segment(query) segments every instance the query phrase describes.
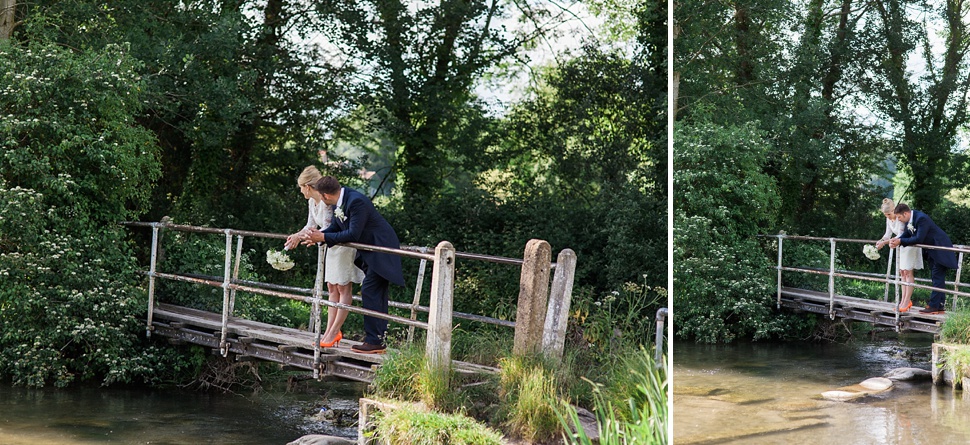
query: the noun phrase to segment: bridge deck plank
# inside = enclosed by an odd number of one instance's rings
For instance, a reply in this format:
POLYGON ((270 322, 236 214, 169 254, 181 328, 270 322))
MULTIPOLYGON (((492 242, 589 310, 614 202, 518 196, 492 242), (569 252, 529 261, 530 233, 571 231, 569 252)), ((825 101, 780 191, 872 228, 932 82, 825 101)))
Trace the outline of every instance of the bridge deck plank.
MULTIPOLYGON (((283 345, 296 348, 293 353, 312 354, 315 337, 314 333, 297 329, 277 326, 230 316, 227 325, 227 333, 246 338, 250 342, 256 340, 277 345, 283 345)), ((159 321, 167 321, 172 326, 193 326, 213 332, 218 337, 222 324, 222 314, 168 304, 160 303, 154 310, 153 318, 159 321)), ((342 340, 337 347, 321 349, 321 354, 334 355, 351 360, 379 365, 384 361, 384 354, 363 354, 352 351, 350 347, 361 343, 349 340, 342 340)), ((455 361, 454 366, 459 372, 492 373, 499 372, 496 368, 470 363, 455 361)))
MULTIPOLYGON (((841 295, 835 295, 833 300, 837 317, 854 319, 883 325, 896 326, 895 313, 895 303, 841 295)), ((827 314, 830 302, 829 293, 796 288, 782 287, 782 305, 818 313, 827 314)), ((915 306, 906 313, 901 314, 898 324, 900 329, 934 333, 939 332, 939 324, 946 319, 946 314, 934 315, 920 314, 915 306)))

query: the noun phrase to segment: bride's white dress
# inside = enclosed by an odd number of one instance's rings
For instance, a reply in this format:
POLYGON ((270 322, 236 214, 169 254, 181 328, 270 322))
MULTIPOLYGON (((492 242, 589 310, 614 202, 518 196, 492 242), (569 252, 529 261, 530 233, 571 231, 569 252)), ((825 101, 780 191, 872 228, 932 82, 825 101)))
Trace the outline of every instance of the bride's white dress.
MULTIPOLYGON (((344 246, 334 246, 327 249, 325 264, 325 279, 327 283, 344 285, 351 282, 361 283, 364 277, 364 272, 354 264, 356 249, 344 246)), ((329 226, 333 215, 331 208, 322 201, 318 202, 314 199, 309 199, 308 221, 304 229, 316 230, 320 228, 325 228, 329 226)))
MULTIPOLYGON (((923 269, 922 248, 910 246, 901 246, 897 248, 897 253, 899 260, 899 266, 900 270, 908 270, 923 269)), ((885 241, 902 234, 905 230, 905 224, 899 221, 893 221, 886 218, 887 227, 884 235, 881 240, 885 241)))

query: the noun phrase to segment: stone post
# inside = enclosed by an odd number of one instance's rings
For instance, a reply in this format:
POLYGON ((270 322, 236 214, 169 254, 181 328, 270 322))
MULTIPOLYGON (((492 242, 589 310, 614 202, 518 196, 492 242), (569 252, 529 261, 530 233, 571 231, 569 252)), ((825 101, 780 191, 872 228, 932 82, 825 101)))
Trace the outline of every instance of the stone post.
POLYGON ((520 288, 517 310, 513 354, 518 355, 528 355, 538 353, 542 340, 548 295, 551 258, 551 248, 548 242, 532 238, 527 244, 524 255, 524 261, 521 269, 520 288))
POLYGON ((546 314, 542 342, 542 351, 545 356, 558 362, 562 360, 564 341, 569 315, 574 276, 577 260, 575 252, 570 249, 565 249, 558 254, 557 265, 554 276, 546 314))

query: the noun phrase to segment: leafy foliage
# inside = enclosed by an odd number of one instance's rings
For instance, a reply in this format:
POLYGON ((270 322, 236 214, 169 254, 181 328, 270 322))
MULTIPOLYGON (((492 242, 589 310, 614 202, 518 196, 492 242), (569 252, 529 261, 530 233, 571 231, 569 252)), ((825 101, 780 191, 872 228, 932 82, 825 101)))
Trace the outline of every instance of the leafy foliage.
POLYGON ((673 302, 678 321, 676 334, 681 338, 712 342, 731 341, 739 337, 768 338, 792 333, 788 318, 771 310, 771 265, 755 236, 774 220, 778 199, 775 182, 761 171, 768 146, 752 124, 726 127, 706 123, 678 128, 676 135, 675 174, 674 272, 675 292, 673 302))
POLYGON ((163 353, 138 341, 141 326, 135 314, 143 312, 145 298, 137 283, 134 260, 116 220, 140 214, 148 202, 148 184, 160 174, 153 135, 134 124, 130 117, 139 108, 142 83, 135 71, 137 64, 123 46, 110 46, 101 51, 72 52, 55 45, 0 45, 0 84, 7 85, 0 93, 0 139, 3 149, 0 161, 0 272, 4 285, 0 287, 0 374, 11 376, 15 383, 33 386, 66 385, 75 380, 102 378, 105 383, 155 378, 162 371, 155 368, 163 353))

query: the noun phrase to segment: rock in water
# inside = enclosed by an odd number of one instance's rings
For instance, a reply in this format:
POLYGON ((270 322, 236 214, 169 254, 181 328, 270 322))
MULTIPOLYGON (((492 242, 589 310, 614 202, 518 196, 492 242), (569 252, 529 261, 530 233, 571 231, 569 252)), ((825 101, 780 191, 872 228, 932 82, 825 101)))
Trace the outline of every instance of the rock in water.
POLYGON ((887 390, 893 387, 893 383, 890 379, 881 377, 874 377, 866 380, 860 383, 860 387, 861 386, 869 390, 879 392, 887 390))
POLYGON ((880 377, 876 377, 865 380, 859 384, 844 387, 831 391, 822 392, 822 397, 829 400, 842 401, 846 401, 864 397, 889 390, 893 387, 892 381, 886 378, 880 377))
POLYGON ((883 377, 893 380, 904 381, 909 381, 932 380, 932 374, 930 371, 918 368, 903 367, 905 368, 898 368, 888 371, 883 377))
POLYGON ((321 435, 307 435, 287 444, 288 445, 354 445, 358 442, 340 437, 321 435))

